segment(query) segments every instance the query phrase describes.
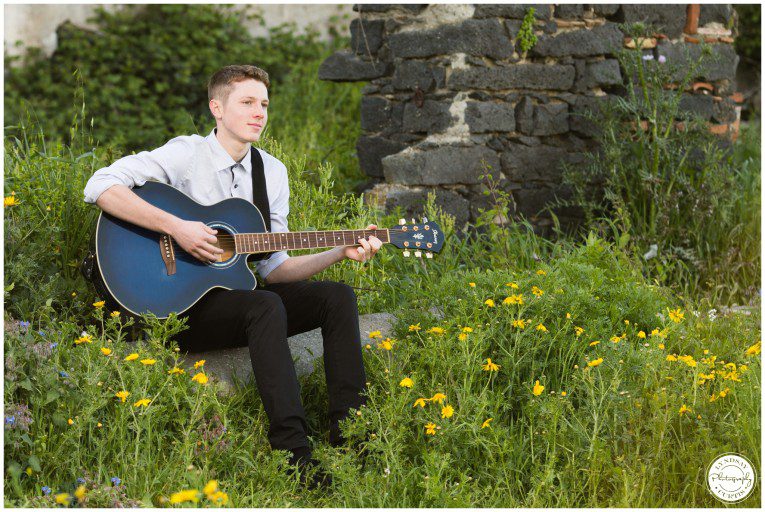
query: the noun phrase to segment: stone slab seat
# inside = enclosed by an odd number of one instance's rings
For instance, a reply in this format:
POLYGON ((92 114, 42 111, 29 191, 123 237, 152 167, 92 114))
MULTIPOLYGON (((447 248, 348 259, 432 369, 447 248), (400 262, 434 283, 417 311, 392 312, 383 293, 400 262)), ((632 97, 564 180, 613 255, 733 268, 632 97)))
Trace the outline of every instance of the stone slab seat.
MULTIPOLYGON (((248 347, 237 348, 191 353, 187 353, 183 358, 183 363, 189 373, 194 373, 193 364, 197 361, 202 359, 206 361, 204 365, 205 374, 209 377, 216 377, 229 392, 233 387, 235 381, 246 383, 250 382, 254 377, 248 347)), ((298 376, 310 374, 314 368, 314 361, 323 356, 323 339, 320 328, 287 338, 298 376)), ((391 313, 374 313, 359 316, 359 321, 362 346, 369 342, 369 333, 373 331, 381 331, 382 336, 390 336, 395 318, 391 313)))

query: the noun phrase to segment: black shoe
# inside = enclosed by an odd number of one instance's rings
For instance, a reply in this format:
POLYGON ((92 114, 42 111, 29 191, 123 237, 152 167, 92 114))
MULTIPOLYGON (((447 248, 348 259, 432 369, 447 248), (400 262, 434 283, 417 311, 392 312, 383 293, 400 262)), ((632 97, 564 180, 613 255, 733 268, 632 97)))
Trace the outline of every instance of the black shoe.
POLYGON ((289 462, 290 468, 288 471, 291 476, 298 472, 300 484, 312 490, 320 488, 329 488, 333 482, 332 475, 321 468, 319 461, 313 458, 309 447, 302 447, 296 450, 292 450, 293 454, 289 462))

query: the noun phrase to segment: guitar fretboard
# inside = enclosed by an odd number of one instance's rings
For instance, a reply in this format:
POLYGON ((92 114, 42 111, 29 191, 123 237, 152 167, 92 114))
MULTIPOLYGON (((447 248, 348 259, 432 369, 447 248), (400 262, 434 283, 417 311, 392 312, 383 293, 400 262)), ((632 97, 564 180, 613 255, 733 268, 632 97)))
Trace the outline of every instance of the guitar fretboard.
POLYGON ((390 242, 388 229, 379 229, 377 230, 357 230, 323 231, 289 232, 261 233, 234 234, 236 253, 243 253, 247 254, 287 250, 318 248, 358 245, 358 238, 366 238, 374 235, 384 243, 390 242))

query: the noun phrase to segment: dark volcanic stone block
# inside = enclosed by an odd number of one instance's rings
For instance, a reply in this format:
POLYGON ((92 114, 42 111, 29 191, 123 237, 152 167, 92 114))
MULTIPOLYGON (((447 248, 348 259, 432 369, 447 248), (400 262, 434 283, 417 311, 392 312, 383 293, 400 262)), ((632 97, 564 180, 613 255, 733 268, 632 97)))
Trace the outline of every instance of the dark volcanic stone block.
POLYGON ((452 116, 449 111, 451 103, 426 100, 421 108, 410 102, 405 104, 403 119, 403 130, 409 132, 421 132, 434 133, 441 132, 447 129, 452 122, 452 116))
POLYGON ((474 18, 483 18, 494 17, 523 19, 529 8, 535 8, 534 17, 538 19, 545 20, 551 18, 552 4, 478 4, 475 9, 474 18))
POLYGON ((347 50, 333 54, 323 61, 318 70, 318 75, 320 80, 338 81, 363 81, 385 76, 388 72, 388 65, 383 62, 379 62, 375 63, 362 60, 347 50))
POLYGON ((458 69, 453 72, 448 80, 449 87, 459 90, 474 88, 499 90, 513 88, 566 90, 572 87, 575 75, 574 67, 570 65, 520 64, 514 66, 486 68, 458 69))
POLYGON ((534 110, 534 118, 532 135, 537 136, 560 134, 569 131, 568 114, 568 104, 564 103, 556 103, 558 104, 548 103, 550 104, 537 105, 534 110))
MULTIPOLYGON (((725 79, 734 80, 739 58, 732 44, 711 44, 712 56, 704 56, 704 62, 693 78, 715 81, 725 79)), ((666 57, 667 63, 678 67, 672 78, 675 82, 682 79, 692 63, 701 57, 702 47, 696 44, 670 43, 662 40, 657 47, 658 54, 666 57)))
POLYGON ((628 23, 641 22, 653 25, 659 31, 671 38, 675 38, 681 35, 686 22, 687 14, 687 4, 675 4, 671 5, 663 4, 622 4, 621 7, 624 19, 628 23))
POLYGON ((465 120, 469 127, 472 133, 495 132, 511 132, 515 130, 515 120, 514 109, 512 105, 505 103, 483 102, 468 102, 465 114, 465 120))
POLYGON ((485 172, 484 162, 495 170, 499 165, 499 158, 495 152, 483 146, 462 146, 450 145, 427 150, 406 152, 385 157, 382 161, 385 178, 389 183, 430 185, 463 183, 472 184, 480 182, 479 177, 485 172))
POLYGON ((449 24, 440 26, 431 30, 402 32, 396 33, 390 36, 389 45, 394 56, 400 58, 425 57, 461 52, 478 56, 486 56, 496 59, 505 59, 513 54, 513 46, 502 25, 499 21, 494 19, 480 20, 471 19, 457 24, 449 24))
POLYGON ((539 41, 532 49, 530 53, 535 56, 543 56, 562 57, 567 56, 580 57, 611 54, 620 49, 623 44, 623 34, 614 23, 608 23, 591 29, 584 29, 566 32, 554 37, 544 36, 539 37, 539 41))
POLYGON ((372 131, 374 132, 389 129, 401 128, 401 120, 403 113, 403 105, 400 103, 394 103, 382 97, 363 97, 361 104, 361 128, 366 131, 372 131))
POLYGON ((374 137, 362 136, 357 141, 356 148, 360 166, 368 176, 375 177, 383 177, 382 158, 389 155, 397 153, 407 147, 406 144, 380 137, 374 137))
POLYGON ((382 20, 361 20, 357 18, 352 21, 350 26, 351 36, 351 48, 355 53, 364 55, 368 53, 371 54, 376 54, 383 42, 383 34, 385 22, 382 20))
POLYGON ((397 66, 393 76, 393 87, 400 90, 413 90, 417 87, 427 92, 440 85, 442 85, 445 79, 445 68, 427 62, 404 60, 397 66))

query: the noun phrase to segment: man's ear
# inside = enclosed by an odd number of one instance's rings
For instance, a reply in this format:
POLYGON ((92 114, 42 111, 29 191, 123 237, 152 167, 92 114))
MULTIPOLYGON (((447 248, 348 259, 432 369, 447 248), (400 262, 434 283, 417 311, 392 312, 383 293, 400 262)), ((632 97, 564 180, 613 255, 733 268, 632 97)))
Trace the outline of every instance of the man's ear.
POLYGON ((222 105, 218 100, 213 98, 209 102, 209 107, 211 112, 215 119, 222 119, 222 105))

